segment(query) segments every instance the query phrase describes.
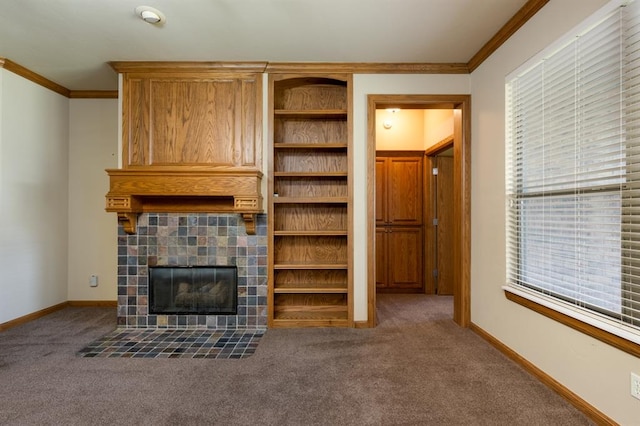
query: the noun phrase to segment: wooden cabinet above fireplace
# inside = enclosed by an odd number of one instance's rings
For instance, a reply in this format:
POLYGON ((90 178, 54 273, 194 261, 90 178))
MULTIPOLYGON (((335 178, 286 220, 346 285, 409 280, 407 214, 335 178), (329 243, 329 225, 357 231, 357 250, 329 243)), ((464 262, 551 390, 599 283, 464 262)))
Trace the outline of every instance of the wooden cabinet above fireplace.
POLYGON ((121 75, 122 136, 121 169, 107 169, 110 179, 110 187, 106 197, 106 211, 116 212, 127 233, 135 233, 137 215, 142 212, 235 212, 243 215, 249 234, 255 229, 255 214, 263 212, 261 195, 262 163, 262 75, 267 63, 242 63, 116 62, 111 64, 121 75))

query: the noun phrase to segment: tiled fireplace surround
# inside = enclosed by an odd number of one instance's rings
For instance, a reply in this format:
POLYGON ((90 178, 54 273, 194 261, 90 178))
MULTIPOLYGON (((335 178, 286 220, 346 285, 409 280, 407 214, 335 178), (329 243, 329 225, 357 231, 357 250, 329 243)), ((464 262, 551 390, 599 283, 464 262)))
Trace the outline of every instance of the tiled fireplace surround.
POLYGON ((266 215, 257 215, 256 235, 247 235, 242 218, 236 214, 190 213, 144 213, 139 216, 136 234, 129 235, 119 226, 118 235, 118 326, 128 328, 205 329, 265 329, 267 322, 267 260, 266 215), (238 309, 236 315, 161 315, 149 314, 148 299, 148 266, 197 266, 237 266, 238 296, 238 309))

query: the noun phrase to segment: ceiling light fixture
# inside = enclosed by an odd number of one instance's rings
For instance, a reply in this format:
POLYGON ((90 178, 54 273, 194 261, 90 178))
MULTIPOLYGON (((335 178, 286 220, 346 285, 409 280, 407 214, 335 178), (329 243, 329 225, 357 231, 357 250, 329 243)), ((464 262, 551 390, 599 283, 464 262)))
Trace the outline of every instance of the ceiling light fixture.
POLYGON ((163 24, 166 22, 166 18, 163 13, 156 9, 152 7, 148 6, 139 6, 135 8, 135 14, 143 20, 148 23, 153 24, 163 24))
MULTIPOLYGON (((383 122, 383 127, 386 129, 391 129, 393 126, 393 122, 392 118, 386 118, 383 122)), ((399 112, 400 108, 387 108, 386 110, 391 116, 392 117, 396 114, 395 113, 399 112)))

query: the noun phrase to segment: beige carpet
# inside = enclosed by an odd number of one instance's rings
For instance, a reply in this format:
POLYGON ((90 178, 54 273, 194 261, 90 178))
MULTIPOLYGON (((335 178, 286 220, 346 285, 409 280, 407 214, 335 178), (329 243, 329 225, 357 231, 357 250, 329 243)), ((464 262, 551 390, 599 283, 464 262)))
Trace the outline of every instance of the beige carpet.
POLYGON ((270 329, 262 338, 254 355, 243 359, 183 359, 82 358, 75 353, 92 341, 114 329, 116 314, 114 308, 68 308, 0 334, 0 424, 7 425, 314 425, 582 425, 591 424, 581 413, 503 356, 471 331, 457 327, 451 320, 452 298, 411 295, 379 295, 379 325, 374 329, 270 329))

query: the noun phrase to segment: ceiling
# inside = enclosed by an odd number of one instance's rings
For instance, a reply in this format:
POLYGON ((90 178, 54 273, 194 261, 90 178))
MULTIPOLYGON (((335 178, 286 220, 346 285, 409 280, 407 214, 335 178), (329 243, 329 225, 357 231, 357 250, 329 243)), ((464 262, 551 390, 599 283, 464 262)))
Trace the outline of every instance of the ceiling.
POLYGON ((71 90, 117 90, 117 74, 108 66, 108 61, 259 61, 284 62, 378 62, 466 63, 525 4, 527 0, 0 0, 0 55, 71 90), (163 12, 168 21, 162 26, 149 25, 134 14, 134 8, 141 5, 153 6, 163 12))

